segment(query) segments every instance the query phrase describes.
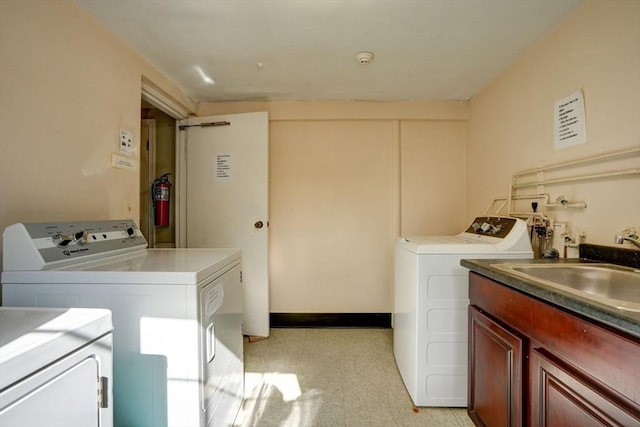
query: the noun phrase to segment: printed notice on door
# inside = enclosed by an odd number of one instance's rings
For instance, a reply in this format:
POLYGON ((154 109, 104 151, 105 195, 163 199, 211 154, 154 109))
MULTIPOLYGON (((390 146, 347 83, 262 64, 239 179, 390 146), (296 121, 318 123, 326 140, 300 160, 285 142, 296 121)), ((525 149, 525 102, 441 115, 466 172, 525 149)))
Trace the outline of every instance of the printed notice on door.
POLYGON ((585 143, 587 142, 586 135, 584 100, 582 92, 578 91, 558 101, 554 105, 555 143, 555 149, 557 150, 585 143))
POLYGON ((215 180, 223 182, 232 180, 233 175, 233 158, 231 153, 215 153, 215 180))

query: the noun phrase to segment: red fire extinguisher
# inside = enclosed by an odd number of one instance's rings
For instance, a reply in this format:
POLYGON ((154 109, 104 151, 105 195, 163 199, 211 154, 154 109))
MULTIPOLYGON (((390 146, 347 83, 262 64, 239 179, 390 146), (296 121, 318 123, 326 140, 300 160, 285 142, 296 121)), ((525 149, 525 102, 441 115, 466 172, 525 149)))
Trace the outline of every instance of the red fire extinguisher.
POLYGON ((172 184, 169 180, 170 173, 167 173, 158 178, 155 179, 152 184, 152 193, 153 205, 155 213, 155 226, 162 227, 168 227, 170 220, 170 188, 172 184))

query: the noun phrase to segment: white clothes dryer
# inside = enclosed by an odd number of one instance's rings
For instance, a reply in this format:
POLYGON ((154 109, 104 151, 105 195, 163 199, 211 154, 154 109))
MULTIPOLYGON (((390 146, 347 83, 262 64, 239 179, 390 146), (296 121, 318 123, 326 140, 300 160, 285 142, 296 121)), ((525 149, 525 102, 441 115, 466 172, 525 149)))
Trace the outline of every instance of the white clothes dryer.
POLYGON ((112 409, 112 328, 111 313, 104 309, 64 309, 0 307, 0 425, 4 427, 109 427, 113 426, 112 409))
POLYGON ((114 425, 119 426, 180 427, 231 426, 240 408, 244 391, 242 317, 241 254, 239 249, 146 249, 146 241, 132 219, 70 223, 15 224, 5 229, 3 247, 4 264, 2 292, 4 305, 39 307, 97 307, 111 309, 113 318, 114 362, 114 425))
POLYGON ((467 346, 468 270, 459 265, 462 258, 534 258, 525 221, 514 218, 489 216, 476 218, 466 230, 455 236, 424 236, 400 238, 396 243, 394 274, 393 346, 395 359, 406 388, 416 406, 467 407, 467 346))

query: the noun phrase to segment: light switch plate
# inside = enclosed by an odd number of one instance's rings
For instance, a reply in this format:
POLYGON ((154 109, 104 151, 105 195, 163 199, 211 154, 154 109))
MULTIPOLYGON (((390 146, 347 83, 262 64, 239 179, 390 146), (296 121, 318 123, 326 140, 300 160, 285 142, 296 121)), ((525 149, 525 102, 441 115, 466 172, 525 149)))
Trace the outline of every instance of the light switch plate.
POLYGON ((125 153, 133 153, 133 136, 132 132, 120 128, 120 140, 119 142, 120 152, 125 153))

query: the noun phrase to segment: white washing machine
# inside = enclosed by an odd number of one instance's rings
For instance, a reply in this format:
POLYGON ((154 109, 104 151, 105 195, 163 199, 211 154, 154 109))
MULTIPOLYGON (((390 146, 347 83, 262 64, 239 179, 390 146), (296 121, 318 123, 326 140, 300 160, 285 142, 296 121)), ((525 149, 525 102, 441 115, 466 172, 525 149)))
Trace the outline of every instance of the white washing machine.
POLYGON ((60 309, 0 307, 0 425, 4 427, 109 427, 113 426, 111 397, 112 367, 112 330, 111 313, 104 309, 60 309))
POLYGON ((158 427, 231 426, 242 403, 244 384, 242 321, 241 255, 239 249, 146 249, 146 241, 132 220, 74 223, 13 224, 5 229, 3 246, 4 268, 2 275, 3 304, 11 306, 56 307, 98 307, 112 310, 114 351, 113 410, 115 426, 158 427))
POLYGON ((526 224, 520 219, 500 217, 477 217, 464 232, 453 236, 425 236, 399 238, 395 250, 393 327, 394 331, 394 355, 403 381, 415 405, 420 406, 467 407, 467 340, 468 270, 460 266, 460 259, 495 258, 534 258, 526 224))

